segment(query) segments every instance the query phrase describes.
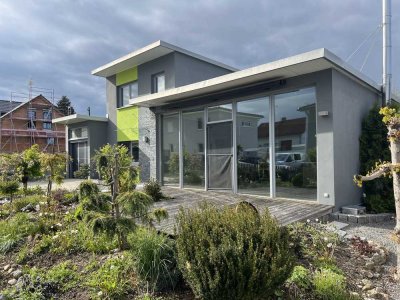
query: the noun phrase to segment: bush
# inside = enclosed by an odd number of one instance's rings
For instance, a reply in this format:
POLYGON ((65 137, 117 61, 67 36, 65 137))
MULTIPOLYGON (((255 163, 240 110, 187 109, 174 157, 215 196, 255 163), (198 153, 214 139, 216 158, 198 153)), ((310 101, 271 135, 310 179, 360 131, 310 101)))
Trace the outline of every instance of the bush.
POLYGON ((81 200, 87 197, 93 197, 99 194, 99 192, 100 192, 98 187, 97 184, 90 180, 84 180, 86 181, 82 181, 79 186, 79 196, 80 200, 81 200))
POLYGON ((0 253, 3 254, 8 252, 14 249, 26 236, 34 234, 45 231, 41 223, 35 220, 31 219, 27 213, 17 213, 15 216, 8 220, 0 221, 0 253))
POLYGON ((99 269, 92 273, 86 282, 86 285, 94 289, 94 293, 96 296, 98 292, 101 291, 103 295, 103 299, 120 299, 128 293, 132 292, 133 288, 134 276, 132 268, 132 259, 129 257, 123 257, 119 258, 112 258, 107 260, 99 269))
POLYGON ((0 194, 9 196, 12 200, 14 194, 18 192, 19 188, 19 182, 17 181, 1 181, 0 184, 0 194))
POLYGON ((24 271, 25 274, 20 278, 19 283, 16 288, 7 295, 13 299, 58 299, 57 295, 65 292, 76 286, 78 282, 79 276, 76 270, 76 266, 72 265, 69 261, 67 261, 54 266, 48 270, 40 269, 34 267, 24 271))
POLYGON ((75 171, 74 174, 74 178, 83 179, 87 179, 90 175, 90 166, 87 164, 82 164, 79 166, 79 170, 75 171))
POLYGON ((319 297, 324 300, 345 300, 349 299, 349 295, 346 289, 345 277, 332 271, 328 269, 322 269, 314 273, 313 282, 315 290, 315 294, 319 297))
POLYGON ((276 289, 283 284, 292 271, 293 265, 293 256, 289 246, 289 237, 287 231, 279 226, 276 220, 271 217, 267 210, 261 217, 251 209, 244 207, 238 212, 230 208, 218 209, 209 205, 203 205, 199 210, 180 210, 177 219, 177 243, 178 263, 184 277, 198 298, 207 299, 252 299, 272 297, 276 289))
POLYGON ((302 187, 303 185, 303 176, 300 172, 299 174, 296 174, 291 180, 291 181, 293 185, 293 186, 298 187, 302 187))
POLYGON ((46 200, 44 197, 35 195, 37 196, 28 196, 21 198, 15 199, 12 203, 8 203, 4 205, 4 207, 8 207, 14 211, 15 212, 20 212, 21 210, 29 205, 30 205, 34 208, 35 206, 41 202, 47 201, 46 200))
POLYGON ((308 299, 311 291, 312 285, 312 277, 310 271, 306 268, 300 265, 294 267, 291 275, 286 282, 286 287, 287 285, 289 295, 288 295, 290 299, 308 299))
POLYGON ((140 229, 130 236, 129 240, 135 260, 134 264, 136 272, 139 276, 141 280, 145 281, 149 286, 152 292, 156 291, 174 289, 179 278, 179 271, 177 268, 177 263, 175 257, 175 244, 173 240, 162 234, 158 234, 154 229, 140 229))
POLYGON ((168 197, 163 194, 161 190, 161 186, 155 179, 151 179, 144 185, 143 189, 144 193, 145 193, 150 196, 153 200, 155 202, 162 201, 160 200, 168 199, 168 197))
MULTIPOLYGON (((359 174, 366 174, 375 167, 375 163, 380 160, 383 161, 390 161, 391 159, 389 144, 387 137, 387 129, 385 125, 382 121, 382 117, 379 113, 380 106, 375 105, 364 119, 362 123, 362 132, 359 143, 360 145, 360 170, 359 174)), ((395 204, 394 200, 392 179, 387 177, 383 177, 363 183, 363 187, 366 198, 364 199, 368 211, 378 213, 395 211, 395 204)))

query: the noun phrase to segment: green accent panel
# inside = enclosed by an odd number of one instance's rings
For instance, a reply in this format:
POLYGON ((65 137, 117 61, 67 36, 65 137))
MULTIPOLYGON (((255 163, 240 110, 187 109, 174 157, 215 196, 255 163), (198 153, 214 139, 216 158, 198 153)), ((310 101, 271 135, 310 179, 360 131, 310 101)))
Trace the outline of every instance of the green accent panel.
POLYGON ((126 70, 116 74, 116 84, 117 86, 122 85, 129 82, 134 81, 138 79, 138 76, 137 67, 134 67, 134 68, 126 70))
POLYGON ((135 141, 139 139, 138 111, 139 111, 138 107, 134 106, 125 108, 121 108, 117 110, 117 142, 128 141, 135 141))

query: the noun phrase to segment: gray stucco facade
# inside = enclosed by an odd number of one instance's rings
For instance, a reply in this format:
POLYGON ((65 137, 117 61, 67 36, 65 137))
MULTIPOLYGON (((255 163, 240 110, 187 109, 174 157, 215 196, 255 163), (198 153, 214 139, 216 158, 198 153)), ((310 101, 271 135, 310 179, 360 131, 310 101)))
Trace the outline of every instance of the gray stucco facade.
MULTIPOLYGON (((316 161, 306 160, 302 163, 315 165, 316 182, 308 186, 313 188, 313 199, 319 203, 331 205, 338 209, 344 205, 361 203, 362 191, 353 182, 353 176, 359 172, 359 142, 362 120, 375 103, 381 103, 382 97, 380 87, 325 49, 319 49, 267 64, 239 71, 169 44, 160 41, 97 69, 91 73, 106 78, 107 122, 84 122, 73 124, 70 128, 87 126, 89 134, 88 140, 90 156, 94 155, 94 150, 106 143, 117 144, 117 77, 119 73, 137 67, 137 78, 138 96, 129 100, 129 106, 138 106, 138 132, 139 160, 142 182, 154 177, 162 183, 166 164, 163 160, 165 155, 179 154, 179 187, 184 187, 182 126, 188 128, 193 132, 191 145, 185 151, 201 154, 204 167, 203 173, 207 174, 208 120, 208 107, 232 103, 232 146, 232 182, 238 181, 238 165, 247 166, 259 164, 260 155, 269 168, 269 183, 277 184, 277 166, 275 154, 296 153, 303 157, 310 156, 309 149, 316 152, 316 161), (309 91, 313 98, 311 106, 303 104, 297 108, 292 102, 288 115, 280 113, 278 120, 275 115, 285 102, 274 102, 281 95, 288 95, 297 91, 309 91), (251 99, 265 99, 271 113, 267 116, 256 110, 245 116, 237 112, 238 104, 251 99), (246 148, 247 153, 257 153, 256 161, 239 161, 239 151, 236 133, 238 124, 242 122, 240 148, 246 148), (165 91, 153 93, 153 75, 165 73, 165 91), (179 116, 179 125, 172 125, 165 136, 163 118, 172 114, 179 116), (276 134, 277 124, 287 124, 287 117, 292 118, 292 126, 302 127, 276 134), (193 120, 183 121, 183 114, 188 111, 197 113, 193 120), (261 138, 260 125, 263 121, 267 130, 261 138), (167 143, 169 147, 165 148, 163 144, 169 137, 178 139, 167 143), (205 119, 196 122, 203 110, 205 119), (92 133, 105 132, 104 136, 92 133), (292 148, 291 143, 298 143, 292 148)), ((239 192, 237 184, 233 183, 232 192, 239 192)), ((202 188, 208 190, 204 175, 202 188)), ((269 192, 276 197, 275 191, 272 187, 269 192)))

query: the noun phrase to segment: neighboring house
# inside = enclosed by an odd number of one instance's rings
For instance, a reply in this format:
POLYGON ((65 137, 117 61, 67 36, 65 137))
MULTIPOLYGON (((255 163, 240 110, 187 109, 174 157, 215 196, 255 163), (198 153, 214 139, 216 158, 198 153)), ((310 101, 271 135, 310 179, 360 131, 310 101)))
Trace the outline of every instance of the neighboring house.
POLYGON ((241 71, 167 43, 159 41, 129 54, 94 70, 91 74, 106 78, 107 118, 89 117, 75 115, 53 120, 58 124, 66 124, 70 130, 68 151, 83 152, 82 157, 89 161, 95 149, 106 142, 126 144, 141 167, 141 180, 145 181, 152 177, 164 184, 208 190, 230 190, 235 193, 264 195, 268 197, 316 201, 320 203, 334 205, 337 209, 346 204, 359 203, 362 191, 353 184, 353 175, 359 172, 359 139, 362 120, 374 103, 382 103, 381 86, 372 81, 326 49, 319 49, 241 71), (75 139, 71 134, 76 127, 86 131, 83 147, 73 151, 75 139))
POLYGON ((51 102, 43 96, 40 95, 26 102, 4 101, 0 101, 0 153, 6 153, 21 152, 35 144, 39 145, 41 151, 48 152, 65 152, 65 126, 61 124, 52 124, 53 118, 58 118, 63 116, 51 102))

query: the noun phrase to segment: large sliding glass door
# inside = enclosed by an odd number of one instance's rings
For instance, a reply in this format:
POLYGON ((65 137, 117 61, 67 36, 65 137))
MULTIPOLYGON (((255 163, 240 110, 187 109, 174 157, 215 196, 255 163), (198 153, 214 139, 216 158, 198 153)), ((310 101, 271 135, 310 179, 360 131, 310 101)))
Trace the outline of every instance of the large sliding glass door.
POLYGON ((304 88, 297 91, 235 101, 231 103, 204 107, 194 110, 165 115, 162 118, 162 179, 164 183, 188 187, 208 189, 225 189, 240 193, 306 200, 317 200, 316 129, 316 101, 315 88, 304 88))
POLYGON ((269 97, 258 98, 237 102, 236 122, 237 150, 237 185, 239 193, 265 195, 270 196, 269 155, 269 97))
POLYGON ((317 193, 316 136, 316 101, 314 88, 308 88, 275 96, 275 138, 274 142, 275 146, 276 197, 289 198, 305 200, 317 200, 317 193))
POLYGON ((208 118, 207 129, 207 167, 208 189, 227 189, 232 190, 233 174, 232 170, 233 158, 233 130, 232 121, 233 117, 232 108, 232 104, 226 104, 222 105, 209 107, 207 113, 208 118))

